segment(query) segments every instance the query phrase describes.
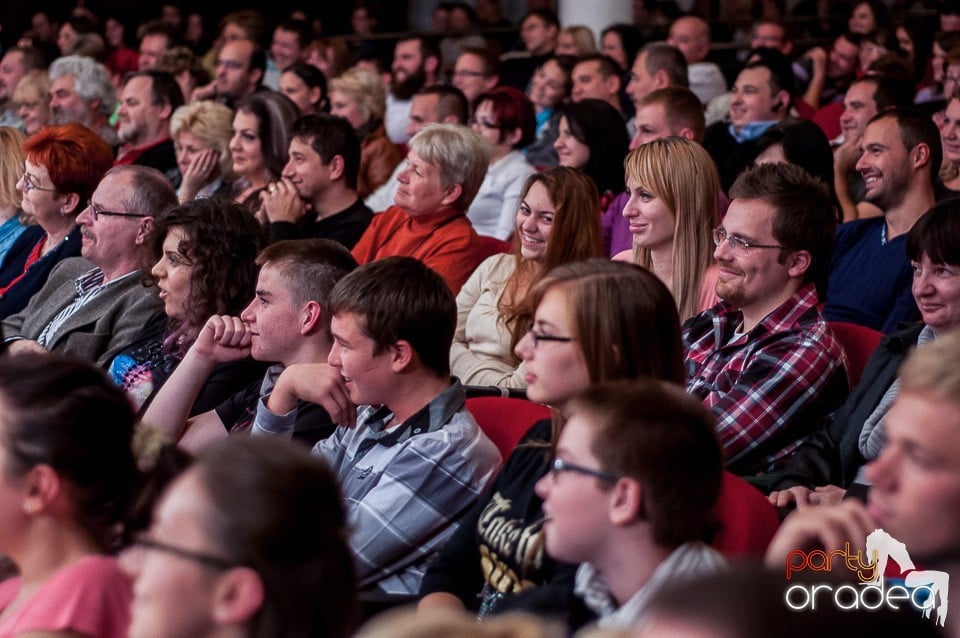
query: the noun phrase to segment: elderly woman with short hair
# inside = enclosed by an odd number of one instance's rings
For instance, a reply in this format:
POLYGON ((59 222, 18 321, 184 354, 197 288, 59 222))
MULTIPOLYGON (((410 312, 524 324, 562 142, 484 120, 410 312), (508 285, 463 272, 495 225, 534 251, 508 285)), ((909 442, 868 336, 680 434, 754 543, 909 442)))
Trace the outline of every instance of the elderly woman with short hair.
POLYGON ((441 275, 455 294, 486 255, 479 238, 465 214, 484 180, 489 162, 488 143, 476 132, 458 124, 429 124, 410 140, 406 164, 397 177, 399 183, 393 206, 376 216, 353 250, 353 255, 361 264, 396 255, 410 256, 422 261, 441 275))
POLYGON ((354 68, 331 80, 330 113, 344 118, 353 126, 361 141, 361 158, 357 186, 358 195, 364 199, 380 186, 385 183, 401 160, 400 154, 386 135, 383 122, 386 96, 384 87, 377 75, 364 69, 354 68))

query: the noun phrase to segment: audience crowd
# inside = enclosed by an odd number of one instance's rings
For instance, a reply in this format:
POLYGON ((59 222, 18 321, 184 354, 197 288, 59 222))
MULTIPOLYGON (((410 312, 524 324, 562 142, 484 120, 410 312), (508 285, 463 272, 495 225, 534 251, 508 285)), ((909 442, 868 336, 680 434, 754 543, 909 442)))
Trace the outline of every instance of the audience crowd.
POLYGON ((170 2, 147 22, 81 2, 63 16, 40 8, 0 56, 0 618, 0 636, 328 636, 844 636, 870 632, 960 637, 960 613, 948 613, 949 583, 960 578, 960 1, 816 3, 753 3, 703 16, 665 0, 637 4, 635 21, 592 28, 561 23, 546 2, 533 2, 516 25, 505 19, 497 0, 438 2, 429 33, 398 32, 378 1, 356 0, 347 34, 300 9, 278 17, 247 8, 222 15, 214 33, 209 14, 170 2), (901 605, 844 607, 868 585, 904 592, 901 605), (812 602, 819 586, 837 593, 812 602))

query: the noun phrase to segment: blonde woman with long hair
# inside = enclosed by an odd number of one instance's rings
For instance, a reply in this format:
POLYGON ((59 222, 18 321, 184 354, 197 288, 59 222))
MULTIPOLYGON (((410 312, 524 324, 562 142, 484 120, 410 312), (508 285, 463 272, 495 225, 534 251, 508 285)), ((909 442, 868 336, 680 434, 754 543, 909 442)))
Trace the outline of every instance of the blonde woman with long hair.
POLYGON ((719 301, 715 291, 717 270, 712 257, 714 249, 711 232, 719 222, 718 196, 719 190, 718 172, 710 156, 699 144, 680 137, 670 137, 652 141, 632 151, 625 160, 625 178, 630 197, 622 213, 628 219, 633 238, 633 248, 615 255, 615 260, 632 262, 653 272, 673 294, 682 322, 719 301))

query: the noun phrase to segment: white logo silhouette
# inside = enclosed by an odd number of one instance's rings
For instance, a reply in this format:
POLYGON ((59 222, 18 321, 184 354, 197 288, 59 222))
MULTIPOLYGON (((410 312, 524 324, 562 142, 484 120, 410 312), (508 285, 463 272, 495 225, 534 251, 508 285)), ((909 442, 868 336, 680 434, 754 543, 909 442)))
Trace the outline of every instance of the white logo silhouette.
POLYGON ((948 592, 949 576, 946 572, 931 570, 917 570, 904 544, 883 530, 878 528, 869 534, 866 539, 867 556, 875 556, 876 566, 872 580, 864 583, 879 585, 883 578, 888 560, 891 559, 899 566, 901 574, 905 574, 903 583, 910 588, 925 587, 930 591, 931 602, 923 608, 923 616, 929 619, 933 608, 937 610, 936 623, 943 627, 948 609, 948 592))

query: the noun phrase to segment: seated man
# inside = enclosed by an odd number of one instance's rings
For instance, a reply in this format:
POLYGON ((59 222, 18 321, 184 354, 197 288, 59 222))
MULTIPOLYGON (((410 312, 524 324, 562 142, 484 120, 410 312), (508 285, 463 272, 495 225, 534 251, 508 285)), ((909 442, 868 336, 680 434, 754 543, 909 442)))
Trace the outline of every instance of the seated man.
POLYGON ((360 142, 352 127, 344 119, 326 114, 304 116, 295 121, 290 133, 289 159, 283 170, 282 178, 260 196, 264 213, 268 216, 270 241, 315 237, 335 240, 350 249, 357 243, 372 219, 372 213, 358 197, 357 184, 360 161, 360 142))
POLYGON ((331 369, 341 376, 351 402, 360 406, 355 427, 339 427, 331 437, 317 444, 313 451, 327 460, 341 481, 354 532, 349 542, 355 553, 362 598, 369 602, 410 598, 417 594, 427 560, 443 545, 500 465, 500 454, 465 408, 465 393, 459 381, 450 377, 448 358, 456 323, 456 303, 448 287, 437 274, 413 258, 393 257, 360 267, 338 283, 331 295, 333 345, 328 365, 294 365, 285 369, 255 424, 256 433, 288 433, 291 419, 282 418, 300 399, 325 404, 340 401, 325 380, 331 369))
POLYGON ((395 197, 395 205, 376 216, 353 250, 354 257, 362 264, 392 256, 409 256, 418 259, 441 275, 455 295, 485 255, 479 239, 465 214, 486 175, 489 162, 487 144, 479 134, 463 126, 448 124, 433 124, 425 127, 410 140, 405 167, 398 176, 399 185, 395 197))
POLYGON ((688 65, 689 88, 696 94, 702 103, 706 104, 726 91, 726 83, 721 69, 714 63, 707 61, 711 45, 710 25, 701 18, 694 16, 682 16, 671 24, 666 43, 677 48, 683 53, 688 65))
POLYGON ((843 402, 848 391, 843 351, 816 308, 819 302, 816 285, 822 281, 832 248, 835 217, 826 187, 797 166, 786 164, 763 164, 742 174, 731 189, 732 200, 721 226, 714 230, 715 258, 720 270, 715 290, 723 302, 684 323, 688 391, 712 409, 717 419, 717 430, 726 455, 727 470, 744 475, 769 471, 784 460, 819 421, 843 402))
POLYGON ((132 345, 149 318, 164 310, 155 288, 145 288, 139 280, 151 250, 145 245, 154 216, 177 203, 176 194, 167 179, 155 169, 130 165, 114 167, 105 174, 90 199, 89 204, 76 219, 82 234, 81 257, 68 258, 60 262, 51 272, 48 279, 23 310, 5 319, 0 326, 7 353, 13 355, 30 351, 67 353, 106 368, 115 356, 132 345))
POLYGON ((509 607, 562 613, 574 628, 593 615, 601 627, 628 629, 644 618, 650 597, 669 583, 701 576, 721 568, 726 563, 720 554, 700 541, 722 483, 722 460, 711 413, 677 387, 653 380, 609 382, 591 387, 571 403, 570 415, 560 435, 550 473, 539 480, 535 490, 543 498, 545 547, 551 558, 579 564, 572 597, 548 586, 517 595, 509 607))
POLYGON ((861 142, 862 153, 855 166, 864 178, 866 190, 865 199, 883 211, 883 216, 844 223, 837 231, 836 247, 831 264, 823 314, 828 320, 855 323, 885 332, 893 332, 901 322, 915 322, 920 316, 911 293, 912 269, 905 253, 906 234, 914 224, 935 202, 934 185, 942 158, 941 139, 937 128, 929 118, 917 111, 892 109, 879 113, 868 121, 861 142))
POLYGON ((860 382, 840 409, 833 413, 823 426, 801 446, 782 471, 767 477, 773 490, 769 499, 776 506, 785 507, 795 502, 798 507, 839 502, 846 492, 861 493, 865 486, 864 465, 878 456, 885 442, 884 419, 899 390, 898 371, 909 352, 960 327, 960 202, 954 198, 939 203, 921 217, 907 235, 907 253, 913 267, 913 293, 921 312, 922 323, 913 324, 885 338, 871 356, 860 382))
MULTIPOLYGON (((239 317, 215 316, 210 319, 173 373, 157 394, 143 417, 144 423, 159 427, 173 440, 189 451, 195 451, 212 441, 232 433, 248 431, 285 367, 295 364, 326 361, 331 346, 329 300, 331 290, 341 278, 357 266, 347 249, 332 240, 312 239, 276 242, 262 251, 256 259, 260 269, 255 297, 239 317), (212 410, 189 418, 190 408, 214 369, 219 364, 242 359, 249 355, 258 361, 275 362, 262 382, 258 381, 212 410)), ((299 402, 285 415, 294 425, 295 436, 312 443, 332 433, 333 423, 326 409, 311 403, 299 402)))
MULTIPOLYGON (((960 510, 955 506, 960 500, 960 368, 960 334, 954 332, 912 352, 900 370, 900 391, 886 417, 887 443, 877 459, 867 467, 866 476, 872 484, 866 506, 855 499, 848 499, 839 505, 809 508, 795 513, 787 518, 770 545, 766 561, 769 567, 783 569, 788 555, 795 550, 843 550, 846 542, 855 552, 879 532, 887 537, 886 549, 898 544, 904 551, 894 555, 886 573, 897 573, 892 566, 894 561, 907 586, 927 585, 932 593, 923 615, 942 627, 948 622, 946 636, 960 636, 960 614, 947 613, 946 582, 960 578, 960 568, 957 559, 960 548, 960 510), (914 570, 913 561, 924 566, 914 570)), ((913 613, 914 607, 908 602, 903 613, 913 613)))

